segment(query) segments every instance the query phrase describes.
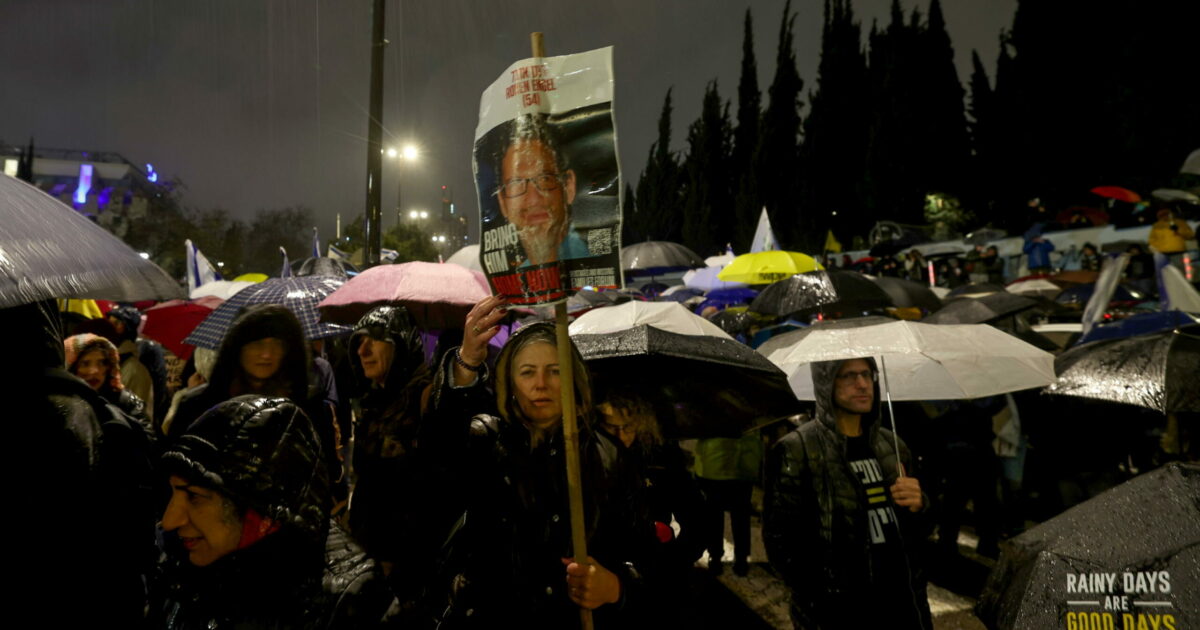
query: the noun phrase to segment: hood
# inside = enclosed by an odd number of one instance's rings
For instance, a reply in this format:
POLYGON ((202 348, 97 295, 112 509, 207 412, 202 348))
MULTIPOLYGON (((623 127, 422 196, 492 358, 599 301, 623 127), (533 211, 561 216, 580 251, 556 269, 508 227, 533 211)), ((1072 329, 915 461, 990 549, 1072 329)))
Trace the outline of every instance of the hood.
POLYGON ((1023 238, 1027 240, 1043 236, 1045 228, 1045 224, 1041 222, 1038 222, 1034 224, 1024 233, 1023 238))
POLYGON ((409 382, 414 374, 424 365, 425 355, 420 331, 407 308, 400 306, 380 306, 371 310, 359 320, 350 338, 348 349, 351 356, 351 365, 357 380, 365 383, 361 363, 356 355, 363 336, 392 343, 394 347, 394 356, 385 381, 385 389, 395 391, 409 382))
POLYGON ((124 324, 125 328, 124 332, 120 336, 120 341, 131 341, 136 340, 142 316, 138 309, 129 305, 121 305, 112 309, 107 315, 115 318, 124 324))
MULTIPOLYGON (((816 418, 828 428, 837 433, 836 410, 833 398, 836 374, 845 360, 813 362, 811 368, 815 398, 816 418)), ((869 435, 877 429, 880 423, 880 414, 881 394, 879 381, 875 380, 873 387, 874 400, 870 411, 863 416, 863 433, 869 435)), ((878 373, 878 367, 873 357, 863 357, 874 372, 878 373)))
POLYGON ((62 368, 65 364, 63 323, 55 300, 47 300, 0 309, 0 325, 5 331, 19 332, 19 334, 9 334, 6 343, 6 350, 11 351, 10 356, 19 357, 22 371, 31 368, 39 371, 49 368, 62 368))
MULTIPOLYGON (((495 366, 495 388, 497 405, 501 417, 507 421, 522 419, 515 397, 512 393, 513 388, 511 383, 512 363, 518 351, 530 343, 547 342, 557 347, 557 337, 554 323, 539 322, 521 327, 506 342, 497 359, 495 366)), ((576 416, 585 420, 584 425, 589 428, 592 409, 592 393, 589 372, 576 346, 572 340, 571 347, 573 359, 573 377, 575 389, 576 416)))
POLYGON ((323 540, 328 530, 328 506, 332 503, 327 468, 323 463, 319 437, 310 419, 288 399, 247 395, 230 399, 211 408, 192 424, 162 456, 166 473, 179 475, 191 482, 213 488, 229 497, 239 508, 252 508, 286 528, 303 534, 315 541, 323 540))
POLYGON ((249 307, 241 312, 224 336, 211 373, 212 391, 222 396, 229 395, 231 386, 241 378, 241 347, 257 340, 271 337, 280 339, 284 342, 285 352, 279 371, 274 379, 281 385, 285 383, 290 392, 289 397, 296 401, 304 401, 308 396, 309 351, 300 322, 290 310, 283 306, 271 304, 262 304, 249 307))
POLYGON ((94 350, 98 350, 103 353, 108 361, 108 374, 107 385, 111 390, 119 392, 125 389, 121 380, 120 360, 117 348, 108 339, 91 333, 84 333, 67 338, 64 342, 65 358, 65 363, 67 370, 76 375, 76 364, 82 356, 94 350))

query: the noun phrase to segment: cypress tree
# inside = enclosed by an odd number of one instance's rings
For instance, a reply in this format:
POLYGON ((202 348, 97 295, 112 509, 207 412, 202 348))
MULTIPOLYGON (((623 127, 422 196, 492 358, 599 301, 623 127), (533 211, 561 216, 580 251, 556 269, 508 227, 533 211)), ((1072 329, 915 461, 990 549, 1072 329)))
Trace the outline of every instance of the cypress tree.
POLYGON ((924 115, 923 135, 926 139, 926 165, 925 192, 938 191, 959 194, 967 171, 965 167, 970 157, 970 141, 963 107, 964 91, 954 64, 954 52, 945 24, 939 0, 931 0, 926 27, 921 32, 924 71, 919 76, 925 79, 925 89, 917 92, 924 95, 921 111, 924 115))
POLYGON ((679 242, 682 234, 678 165, 675 156, 670 150, 672 104, 671 95, 672 89, 668 88, 658 125, 658 137, 650 149, 649 159, 638 183, 636 203, 636 230, 642 232, 646 240, 664 240, 679 242))
POLYGON ((781 20, 776 59, 776 71, 768 92, 770 100, 762 121, 761 138, 755 157, 755 171, 759 193, 780 239, 797 245, 805 245, 809 235, 802 234, 799 229, 797 198, 799 171, 798 141, 800 134, 800 95, 803 85, 797 70, 794 48, 794 15, 787 0, 781 20))
POLYGON ((737 125, 734 133, 731 162, 731 171, 736 188, 733 241, 737 251, 746 251, 753 236, 760 207, 753 169, 753 158, 758 143, 761 112, 761 94, 758 86, 756 61, 754 52, 752 19, 751 10, 747 8, 744 19, 743 50, 738 91, 737 125))
POLYGON ((729 167, 732 133, 727 104, 723 105, 716 80, 712 80, 706 88, 700 117, 689 127, 688 142, 688 153, 685 163, 687 194, 684 203, 683 226, 683 243, 694 251, 703 255, 712 255, 721 249, 733 226, 731 203, 729 167))
POLYGON ((823 237, 827 229, 833 229, 839 238, 848 243, 854 233, 864 235, 874 221, 862 200, 864 172, 866 165, 868 113, 865 57, 862 50, 860 25, 855 20, 850 0, 826 0, 821 52, 816 93, 810 96, 811 110, 805 121, 804 142, 801 149, 801 164, 804 175, 800 207, 806 209, 806 229, 811 235, 823 237))

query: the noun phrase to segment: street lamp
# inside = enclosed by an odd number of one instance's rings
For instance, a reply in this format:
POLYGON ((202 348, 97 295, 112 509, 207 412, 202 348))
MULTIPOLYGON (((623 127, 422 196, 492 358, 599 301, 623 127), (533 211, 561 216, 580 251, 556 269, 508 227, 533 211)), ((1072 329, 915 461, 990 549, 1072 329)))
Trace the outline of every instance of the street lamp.
MULTIPOLYGON (((411 162, 415 162, 419 156, 419 151, 416 145, 410 143, 405 145, 400 149, 393 147, 386 148, 385 155, 390 159, 402 159, 411 162)), ((402 188, 401 173, 398 168, 397 177, 397 196, 396 205, 397 219, 399 222, 402 204, 401 203, 401 192, 402 188)))

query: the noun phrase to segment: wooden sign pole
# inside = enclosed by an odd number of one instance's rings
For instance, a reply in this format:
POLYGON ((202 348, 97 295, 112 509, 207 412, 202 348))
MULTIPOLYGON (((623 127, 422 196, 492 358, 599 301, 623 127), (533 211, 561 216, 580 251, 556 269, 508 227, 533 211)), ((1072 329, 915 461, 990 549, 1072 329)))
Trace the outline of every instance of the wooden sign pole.
MULTIPOLYGON (((584 518, 580 458, 580 449, 574 386, 574 366, 568 329, 566 301, 555 304, 557 346, 559 369, 561 406, 569 500, 570 520, 574 561, 581 565, 586 565, 588 556, 584 518)), ((535 32, 530 35, 533 58, 545 57, 544 37, 542 32, 535 32)), ((591 611, 580 607, 581 627, 585 630, 592 630, 593 626, 591 611)))

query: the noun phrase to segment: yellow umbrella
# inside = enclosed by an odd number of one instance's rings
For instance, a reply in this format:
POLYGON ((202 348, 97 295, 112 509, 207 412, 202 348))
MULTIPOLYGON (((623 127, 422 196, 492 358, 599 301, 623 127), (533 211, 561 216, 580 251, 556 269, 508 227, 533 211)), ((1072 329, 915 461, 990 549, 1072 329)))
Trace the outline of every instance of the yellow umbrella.
POLYGON ((90 319, 96 319, 105 317, 103 313, 94 299, 58 299, 59 309, 62 312, 66 312, 78 314, 90 319))
POLYGON ((243 281, 257 283, 262 282, 268 279, 268 275, 261 273, 246 273, 234 278, 234 281, 243 281))
POLYGON ((739 282, 749 284, 766 284, 778 281, 796 274, 824 269, 813 257, 797 252, 774 250, 739 255, 718 274, 718 279, 728 282, 739 282))

